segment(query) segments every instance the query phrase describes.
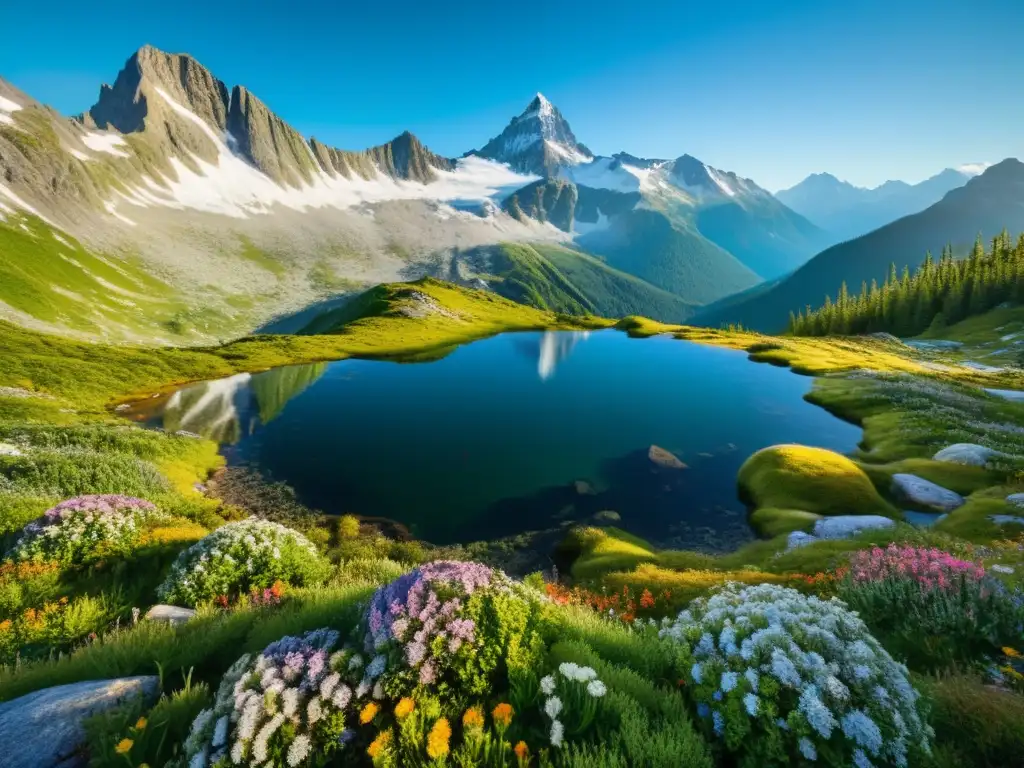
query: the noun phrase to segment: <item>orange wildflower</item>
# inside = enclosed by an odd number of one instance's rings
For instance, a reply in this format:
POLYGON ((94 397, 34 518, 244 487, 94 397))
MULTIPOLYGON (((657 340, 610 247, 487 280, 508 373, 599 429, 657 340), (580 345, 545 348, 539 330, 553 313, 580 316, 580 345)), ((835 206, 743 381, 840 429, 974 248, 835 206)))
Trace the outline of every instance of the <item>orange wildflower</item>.
POLYGON ((123 738, 115 747, 115 752, 122 755, 128 753, 131 749, 134 743, 131 739, 123 738))
POLYGON ((649 590, 645 588, 642 593, 640 600, 640 606, 643 608, 652 608, 655 604, 655 600, 653 596, 649 590))
POLYGON ((147 724, 147 719, 144 717, 140 717, 137 721, 135 725, 135 730, 142 730, 146 728, 147 724))
POLYGON ((376 759, 381 752, 389 745, 391 738, 391 731, 382 731, 367 748, 367 753, 372 759, 376 759))
POLYGON ((451 729, 447 718, 440 718, 434 725, 428 736, 427 750, 428 756, 434 759, 440 759, 446 756, 449 751, 449 742, 451 735, 451 729))
POLYGON ((1020 652, 1015 649, 1011 647, 1004 647, 1000 650, 1002 650, 1003 654, 1009 657, 1014 658, 1018 658, 1022 656, 1020 652))
POLYGON ((370 723, 378 713, 380 708, 376 703, 370 702, 360 711, 360 723, 364 725, 370 723))
POLYGON ((482 729, 484 726, 484 719, 482 711, 479 707, 475 706, 467 709, 463 716, 463 725, 465 729, 482 729))
POLYGON ((512 706, 507 703, 499 703, 492 712, 492 716, 496 724, 506 729, 510 725, 514 712, 512 706))
POLYGON ((415 709, 415 703, 413 699, 408 697, 403 697, 395 707, 394 712, 396 718, 400 720, 410 714, 415 709))
POLYGON ((518 764, 522 766, 527 764, 529 760, 529 750, 525 741, 519 741, 515 746, 513 751, 517 759, 518 764))

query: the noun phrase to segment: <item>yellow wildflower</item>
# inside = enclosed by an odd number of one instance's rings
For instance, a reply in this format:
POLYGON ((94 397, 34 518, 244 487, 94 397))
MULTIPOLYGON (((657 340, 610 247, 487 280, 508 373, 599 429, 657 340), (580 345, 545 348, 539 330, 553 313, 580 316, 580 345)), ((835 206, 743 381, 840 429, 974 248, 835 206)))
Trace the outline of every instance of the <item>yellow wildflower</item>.
POLYGON ((123 738, 116 746, 114 751, 118 754, 125 754, 129 752, 134 744, 133 740, 127 738, 123 738))
POLYGON ((372 721, 379 711, 379 707, 375 702, 370 702, 364 707, 360 713, 360 723, 365 725, 372 721))
POLYGON ((400 720, 410 714, 415 709, 415 703, 413 699, 408 697, 403 697, 395 707, 394 712, 396 718, 400 720))
POLYGON ((147 723, 147 721, 145 717, 140 717, 135 725, 135 730, 145 730, 147 723))
POLYGON ((445 757, 449 751, 449 740, 451 736, 451 729, 447 718, 440 718, 434 725, 428 736, 427 751, 428 755, 433 759, 439 759, 445 757))
POLYGON ((463 721, 463 726, 467 729, 482 729, 484 726, 484 719, 482 711, 479 707, 471 707, 464 712, 463 721))
POLYGON ((1023 656, 1020 652, 1015 649, 1011 647, 1004 647, 1000 650, 1007 656, 1013 658, 1017 658, 1023 656))
POLYGON ((389 745, 391 737, 391 731, 382 731, 369 746, 366 753, 373 759, 376 759, 381 752, 383 750, 389 745))
POLYGON ((506 728, 510 725, 514 712, 512 706, 507 703, 500 703, 493 709, 492 716, 496 725, 506 728))

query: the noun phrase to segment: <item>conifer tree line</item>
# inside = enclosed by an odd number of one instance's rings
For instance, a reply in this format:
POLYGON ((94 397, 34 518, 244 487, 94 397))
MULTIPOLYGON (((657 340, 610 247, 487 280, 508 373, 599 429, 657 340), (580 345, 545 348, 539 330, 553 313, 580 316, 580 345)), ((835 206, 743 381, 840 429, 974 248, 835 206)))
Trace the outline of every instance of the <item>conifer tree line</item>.
POLYGON ((805 336, 850 335, 877 332, 888 332, 901 337, 914 336, 927 331, 936 332, 967 317, 982 313, 1004 302, 1024 303, 1024 233, 1014 242, 1005 230, 992 240, 991 250, 986 252, 980 233, 968 258, 960 260, 953 257, 952 247, 947 244, 937 262, 929 252, 913 276, 906 265, 900 276, 893 262, 884 284, 862 282, 859 294, 851 295, 844 281, 835 299, 827 295, 821 307, 790 314, 788 333, 805 336))

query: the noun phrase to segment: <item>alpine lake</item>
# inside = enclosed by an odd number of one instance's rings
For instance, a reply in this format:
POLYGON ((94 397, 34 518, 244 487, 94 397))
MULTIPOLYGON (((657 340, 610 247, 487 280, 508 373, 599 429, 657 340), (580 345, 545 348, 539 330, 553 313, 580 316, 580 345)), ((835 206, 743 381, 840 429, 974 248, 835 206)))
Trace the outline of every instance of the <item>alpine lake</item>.
POLYGON ((750 362, 744 352, 661 337, 633 339, 617 331, 507 333, 459 347, 437 360, 409 362, 355 359, 288 367, 193 384, 122 407, 121 414, 147 426, 198 434, 218 441, 229 467, 243 467, 292 487, 299 502, 326 513, 390 519, 407 527, 413 536, 438 544, 488 540, 590 520, 610 522, 657 545, 728 552, 754 537, 735 480, 743 461, 758 449, 781 443, 799 443, 849 453, 860 439, 862 430, 803 400, 814 380, 782 368, 750 362))

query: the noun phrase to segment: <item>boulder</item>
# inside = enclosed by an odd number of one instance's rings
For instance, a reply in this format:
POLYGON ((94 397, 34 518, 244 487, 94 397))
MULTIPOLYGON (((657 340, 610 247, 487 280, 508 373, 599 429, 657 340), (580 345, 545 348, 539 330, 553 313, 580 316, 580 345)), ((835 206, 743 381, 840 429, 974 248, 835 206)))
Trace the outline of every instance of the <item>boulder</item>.
POLYGON ((864 530, 891 528, 896 524, 892 519, 878 515, 843 515, 822 518, 815 523, 813 529, 814 536, 823 539, 839 539, 848 538, 864 530))
POLYGON ((896 473, 892 479, 892 492, 900 499, 938 512, 949 512, 963 505, 965 500, 958 494, 920 477, 910 474, 896 473))
POLYGON ((576 480, 574 483, 574 487, 577 494, 582 495, 594 495, 595 491, 592 485, 588 482, 584 480, 576 480))
POLYGON ((85 681, 40 690, 0 704, 0 762, 6 768, 71 768, 85 765, 86 761, 79 752, 85 740, 84 721, 90 716, 112 709, 128 699, 140 696, 152 701, 159 695, 159 679, 155 676, 140 676, 118 679, 85 681))
POLYGON ((942 449, 933 456, 934 460, 966 465, 984 467, 990 460, 1006 456, 1001 452, 976 444, 968 443, 957 443, 942 449))
POLYGON ((793 531, 788 535, 787 542, 787 551, 813 543, 820 540, 816 537, 801 531, 793 531))
POLYGON ((929 341, 907 339, 903 341, 906 345, 920 349, 926 350, 933 349, 956 349, 964 345, 962 342, 949 340, 927 340, 929 341))
POLYGON ((648 452, 648 458, 656 465, 662 468, 676 470, 688 469, 687 465, 671 452, 665 449, 655 445, 651 445, 648 452))
POLYGON ((174 625, 186 623, 196 615, 196 611, 193 609, 170 605, 162 604, 151 606, 144 618, 155 621, 166 621, 174 625))
POLYGON ((1024 508, 1024 493, 1013 493, 1015 494, 1008 495, 1005 500, 1008 503, 1019 508, 1024 508))
POLYGON ((999 525, 1009 524, 1024 525, 1024 517, 1011 515, 999 514, 994 515, 990 515, 989 520, 999 525))

